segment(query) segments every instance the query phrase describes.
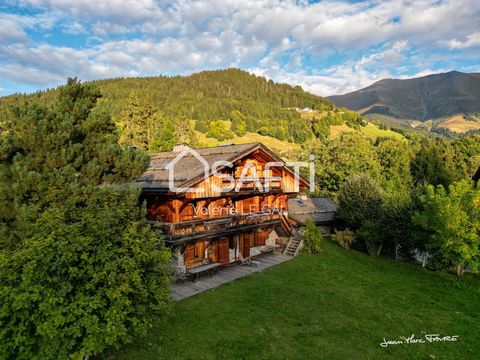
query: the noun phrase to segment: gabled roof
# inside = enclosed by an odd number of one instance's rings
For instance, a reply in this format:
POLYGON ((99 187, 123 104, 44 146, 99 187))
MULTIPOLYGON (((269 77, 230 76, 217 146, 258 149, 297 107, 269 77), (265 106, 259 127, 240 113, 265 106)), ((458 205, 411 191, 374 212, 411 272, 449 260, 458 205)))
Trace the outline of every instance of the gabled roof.
POLYGON ((328 198, 320 197, 318 198, 305 198, 307 199, 294 198, 288 200, 288 211, 289 217, 299 224, 304 226, 307 220, 312 220, 316 225, 332 223, 334 221, 338 206, 328 198))
MULTIPOLYGON (((228 145, 223 145, 215 147, 194 149, 209 165, 211 174, 211 168, 214 163, 218 161, 227 161, 233 163, 258 150, 262 152, 272 161, 283 161, 281 158, 261 143, 248 143, 250 144, 228 145)), ((161 190, 166 191, 169 187, 169 173, 168 166, 171 162, 173 163, 181 151, 173 151, 169 152, 162 152, 151 154, 151 159, 149 168, 134 182, 141 183, 144 190, 161 190)), ((174 164, 174 183, 176 187, 189 187, 194 185, 204 179, 204 166, 192 153, 188 153, 174 164)))

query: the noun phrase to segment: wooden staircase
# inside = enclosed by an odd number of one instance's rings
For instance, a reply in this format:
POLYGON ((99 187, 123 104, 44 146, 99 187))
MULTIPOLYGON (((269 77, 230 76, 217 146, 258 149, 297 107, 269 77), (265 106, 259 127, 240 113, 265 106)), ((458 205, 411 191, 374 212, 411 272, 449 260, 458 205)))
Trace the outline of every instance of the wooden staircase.
POLYGON ((303 247, 303 240, 299 237, 291 237, 288 242, 286 247, 283 253, 286 255, 295 256, 297 256, 303 247))
POLYGON ((275 230, 280 237, 290 237, 292 234, 292 228, 289 220, 283 215, 280 217, 281 223, 275 229, 275 230))

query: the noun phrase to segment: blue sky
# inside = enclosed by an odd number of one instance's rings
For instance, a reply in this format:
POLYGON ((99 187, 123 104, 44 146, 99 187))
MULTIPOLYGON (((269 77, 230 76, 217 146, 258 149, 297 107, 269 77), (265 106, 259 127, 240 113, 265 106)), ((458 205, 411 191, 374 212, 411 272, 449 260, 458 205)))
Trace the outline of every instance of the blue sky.
POLYGON ((387 77, 404 78, 454 70, 480 73, 480 0, 432 1, 427 0, 407 1, 296 1, 232 0, 210 1, 100 0, 7 0, 0 2, 0 96, 16 92, 29 92, 59 85, 72 75, 84 80, 116 77, 187 74, 201 70, 237 67, 274 80, 299 85, 311 92, 324 96, 352 91, 387 77))

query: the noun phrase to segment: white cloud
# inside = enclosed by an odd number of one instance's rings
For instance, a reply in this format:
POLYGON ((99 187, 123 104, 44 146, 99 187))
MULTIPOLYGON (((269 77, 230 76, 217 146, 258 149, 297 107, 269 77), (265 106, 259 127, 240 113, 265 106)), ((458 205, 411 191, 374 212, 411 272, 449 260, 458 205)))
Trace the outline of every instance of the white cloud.
POLYGON ((365 86, 385 76, 402 76, 433 68, 439 49, 469 49, 480 44, 479 22, 480 2, 475 0, 425 0, 410 2, 402 0, 350 2, 342 0, 326 0, 314 4, 306 1, 256 0, 177 0, 172 2, 148 0, 19 0, 20 5, 38 12, 35 17, 6 14, 0 14, 0 76, 17 81, 42 85, 55 85, 67 76, 76 75, 85 80, 105 77, 187 73, 199 70, 235 66, 248 69, 276 80, 300 84, 307 90, 323 95, 345 92, 365 86), (85 38, 83 47, 74 48, 66 44, 60 46, 32 40, 28 33, 39 30, 48 35, 56 36, 52 29, 85 38), (21 69, 32 77, 13 74, 13 69, 21 69))
POLYGON ((0 17, 0 43, 7 43, 12 41, 16 41, 20 42, 22 41, 26 41, 28 37, 19 24, 12 19, 7 18, 3 17, 4 18, 0 17))
POLYGON ((391 44, 387 44, 382 48, 377 51, 369 53, 356 60, 347 61, 341 64, 324 69, 315 69, 313 73, 308 73, 303 70, 289 72, 275 64, 269 68, 253 68, 249 70, 256 74, 265 76, 274 80, 302 86, 305 90, 321 96, 326 96, 345 93, 368 86, 374 82, 389 77, 393 77, 389 69, 403 59, 405 54, 409 49, 407 41, 397 41, 391 44))
POLYGON ((474 33, 467 35, 465 40, 463 41, 455 39, 453 39, 447 42, 447 46, 448 45, 450 49, 463 49, 472 47, 480 45, 480 32, 474 32, 474 33))

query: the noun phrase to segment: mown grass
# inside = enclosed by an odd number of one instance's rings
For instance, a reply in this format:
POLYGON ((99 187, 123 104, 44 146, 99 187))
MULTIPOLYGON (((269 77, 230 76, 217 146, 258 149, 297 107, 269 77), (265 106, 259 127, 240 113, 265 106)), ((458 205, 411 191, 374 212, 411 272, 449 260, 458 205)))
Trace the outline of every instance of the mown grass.
POLYGON ((477 359, 480 353, 480 278, 476 275, 469 274, 459 279, 448 273, 434 273, 416 266, 383 258, 373 258, 361 253, 341 249, 337 245, 327 242, 321 255, 302 255, 286 263, 176 303, 171 317, 158 323, 148 336, 112 356, 123 359, 477 359), (458 342, 395 345, 383 348, 379 345, 384 339, 395 340, 414 334, 417 339, 427 334, 459 335, 458 342))

